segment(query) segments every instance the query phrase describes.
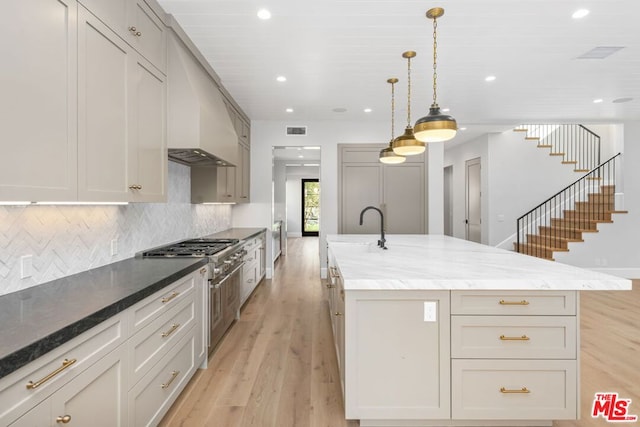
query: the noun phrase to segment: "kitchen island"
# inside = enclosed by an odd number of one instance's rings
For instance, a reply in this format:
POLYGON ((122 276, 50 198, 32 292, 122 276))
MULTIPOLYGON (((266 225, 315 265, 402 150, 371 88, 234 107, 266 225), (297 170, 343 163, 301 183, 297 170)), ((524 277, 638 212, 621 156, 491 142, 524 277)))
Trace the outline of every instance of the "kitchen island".
POLYGON ((334 336, 344 394, 346 419, 359 419, 362 426, 551 426, 554 419, 575 419, 579 417, 579 292, 590 290, 631 290, 631 281, 444 236, 434 235, 388 235, 386 251, 376 246, 378 236, 368 235, 328 235, 330 279, 327 284, 334 336))

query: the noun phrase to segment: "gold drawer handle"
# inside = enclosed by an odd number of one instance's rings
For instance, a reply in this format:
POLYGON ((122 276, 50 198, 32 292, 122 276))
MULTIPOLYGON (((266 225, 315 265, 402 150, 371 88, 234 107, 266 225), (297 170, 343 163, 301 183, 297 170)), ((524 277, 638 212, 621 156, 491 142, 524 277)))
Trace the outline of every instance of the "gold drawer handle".
POLYGON ((164 303, 166 303, 177 297, 180 293, 174 291, 170 296, 162 298, 161 302, 164 303))
POLYGON ((506 389, 505 387, 501 387, 499 392, 506 394, 526 394, 530 393, 530 390, 526 388, 528 387, 523 387, 520 389, 506 389))
POLYGON ((38 387, 44 383, 48 381, 75 363, 76 363, 77 359, 72 359, 70 360, 66 359, 62 362, 62 366, 58 368, 40 380, 35 382, 31 381, 26 384, 26 388, 30 390, 38 387))
POLYGON ((524 335, 523 335, 520 337, 511 337, 503 335, 502 334, 499 338, 504 341, 527 341, 531 339, 528 336, 524 335))
POLYGON ((180 324, 175 323, 177 324, 172 324, 171 328, 166 332, 163 332, 161 335, 162 338, 165 338, 169 336, 174 332, 180 327, 180 324))
POLYGON ((206 267, 204 267, 200 269, 200 273, 203 274, 205 274, 207 270, 206 267))
POLYGON ((329 289, 335 288, 335 285, 334 285, 330 282, 326 284, 326 287, 329 289))
POLYGON ((69 415, 66 415, 62 416, 58 416, 56 419, 56 423, 60 423, 65 424, 69 423, 71 420, 71 416, 69 415))
POLYGON ((330 276, 333 278, 339 278, 340 276, 337 271, 337 268, 333 266, 329 267, 330 272, 330 276))
POLYGON ((176 378, 179 375, 180 371, 172 371, 170 380, 168 382, 161 384, 161 388, 164 389, 168 388, 176 378))
POLYGON ((340 316, 344 313, 339 312, 335 312, 335 316, 340 316))
POLYGON ((510 301, 500 300, 499 303, 501 305, 529 305, 529 303, 527 300, 515 301, 510 301))

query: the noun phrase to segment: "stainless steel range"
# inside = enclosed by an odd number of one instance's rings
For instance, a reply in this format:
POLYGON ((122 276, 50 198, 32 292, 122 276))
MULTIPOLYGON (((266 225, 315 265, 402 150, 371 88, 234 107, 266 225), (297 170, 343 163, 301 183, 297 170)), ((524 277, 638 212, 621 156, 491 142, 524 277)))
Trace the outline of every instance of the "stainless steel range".
POLYGON ((209 305, 208 316, 209 332, 209 353, 215 348, 228 328, 239 315, 240 301, 240 276, 243 263, 244 252, 238 239, 192 239, 165 246, 152 249, 142 253, 143 257, 163 258, 180 257, 209 257, 209 272, 210 270, 208 299, 209 305))

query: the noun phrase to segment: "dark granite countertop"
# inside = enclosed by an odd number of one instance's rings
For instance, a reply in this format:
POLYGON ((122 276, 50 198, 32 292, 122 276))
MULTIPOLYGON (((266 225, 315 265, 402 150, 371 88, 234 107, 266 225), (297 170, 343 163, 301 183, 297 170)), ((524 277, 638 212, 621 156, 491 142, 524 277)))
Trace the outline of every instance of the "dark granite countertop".
POLYGON ((266 228, 255 228, 242 227, 238 228, 233 228, 220 232, 207 236, 205 237, 212 238, 234 239, 245 240, 256 236, 262 232, 266 232, 266 228))
POLYGON ((207 259, 191 258, 153 259, 132 258, 56 280, 20 291, 0 296, 0 379, 134 304, 206 264, 207 259))

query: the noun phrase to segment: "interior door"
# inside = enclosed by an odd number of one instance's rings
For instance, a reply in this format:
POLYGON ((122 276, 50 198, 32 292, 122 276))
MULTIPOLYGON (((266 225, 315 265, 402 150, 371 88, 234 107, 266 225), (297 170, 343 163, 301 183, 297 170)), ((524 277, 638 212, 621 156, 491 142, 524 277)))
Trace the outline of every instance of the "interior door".
POLYGON ((443 181, 444 189, 444 234, 448 236, 453 236, 453 166, 448 166, 444 168, 444 177, 443 181))
POLYGON ((465 162, 466 170, 466 217, 465 221, 466 227, 466 239, 472 241, 481 243, 481 165, 480 158, 476 158, 465 162))

